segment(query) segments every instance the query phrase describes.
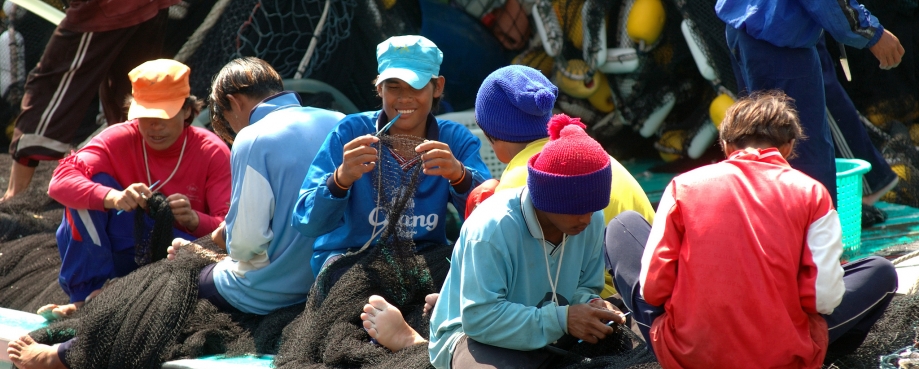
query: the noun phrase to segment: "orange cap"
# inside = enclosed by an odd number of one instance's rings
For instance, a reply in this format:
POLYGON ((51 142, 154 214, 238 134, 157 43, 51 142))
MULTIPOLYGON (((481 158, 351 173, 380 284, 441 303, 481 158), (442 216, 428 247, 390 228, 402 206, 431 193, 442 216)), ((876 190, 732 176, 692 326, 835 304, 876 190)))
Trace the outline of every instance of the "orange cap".
POLYGON ((128 112, 128 119, 145 118, 153 118, 168 119, 174 117, 181 109, 190 93, 189 76, 190 68, 179 62, 169 59, 158 59, 143 63, 132 70, 128 75, 132 85, 133 100, 128 112))

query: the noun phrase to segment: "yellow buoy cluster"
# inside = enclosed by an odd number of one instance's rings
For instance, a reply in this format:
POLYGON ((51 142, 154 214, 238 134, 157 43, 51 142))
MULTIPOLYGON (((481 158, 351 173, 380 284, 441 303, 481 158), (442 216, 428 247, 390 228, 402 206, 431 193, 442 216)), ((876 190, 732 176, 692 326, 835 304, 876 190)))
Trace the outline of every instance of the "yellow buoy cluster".
POLYGON ((709 112, 711 120, 714 124, 716 128, 720 129, 721 124, 725 116, 727 109, 735 102, 733 98, 727 94, 723 93, 717 96, 711 103, 709 108, 709 112))

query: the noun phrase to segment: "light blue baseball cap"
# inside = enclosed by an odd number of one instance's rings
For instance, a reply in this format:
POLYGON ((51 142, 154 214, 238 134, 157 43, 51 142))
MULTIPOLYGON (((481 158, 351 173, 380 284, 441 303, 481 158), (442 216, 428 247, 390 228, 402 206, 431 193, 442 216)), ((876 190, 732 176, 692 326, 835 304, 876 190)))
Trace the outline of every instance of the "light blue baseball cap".
POLYGON ((443 54, 433 42, 422 36, 412 35, 408 36, 394 36, 381 43, 377 47, 378 70, 379 76, 376 84, 378 85, 387 79, 396 78, 406 82, 415 89, 422 89, 431 79, 439 76, 439 69, 443 59, 443 54))

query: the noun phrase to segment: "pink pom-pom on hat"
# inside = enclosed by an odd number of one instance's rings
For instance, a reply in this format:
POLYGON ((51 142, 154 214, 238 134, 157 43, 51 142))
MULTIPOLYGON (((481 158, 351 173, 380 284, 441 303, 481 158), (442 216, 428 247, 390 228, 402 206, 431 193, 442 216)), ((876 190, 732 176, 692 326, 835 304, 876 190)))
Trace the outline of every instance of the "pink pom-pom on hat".
POLYGON ((552 117, 547 125, 550 139, 541 152, 533 156, 528 162, 528 176, 527 183, 535 208, 551 213, 580 215, 600 210, 608 206, 612 178, 610 158, 602 146, 585 132, 586 127, 579 119, 559 114, 552 117))

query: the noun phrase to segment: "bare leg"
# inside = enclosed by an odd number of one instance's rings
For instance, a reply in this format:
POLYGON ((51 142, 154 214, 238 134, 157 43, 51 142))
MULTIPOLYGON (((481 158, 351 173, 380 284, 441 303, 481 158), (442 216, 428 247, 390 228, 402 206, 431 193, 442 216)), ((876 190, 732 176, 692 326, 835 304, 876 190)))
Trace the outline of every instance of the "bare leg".
POLYGON ((385 301, 381 296, 373 295, 368 300, 368 304, 365 305, 361 317, 364 327, 372 338, 376 339, 380 344, 394 352, 413 345, 428 342, 406 323, 401 312, 394 306, 385 301))
POLYGON ((50 346, 37 343, 30 336, 26 335, 16 340, 10 342, 7 351, 11 361, 17 367, 21 369, 66 369, 58 355, 57 346, 50 346))
POLYGON ((34 174, 37 168, 20 164, 14 161, 11 168, 10 176, 7 190, 6 191, 2 198, 0 198, 0 203, 11 199, 18 194, 27 190, 34 174))
POLYGON ((882 197, 888 192, 894 189, 897 185, 899 181, 899 177, 895 177, 890 183, 880 190, 872 194, 865 195, 862 199, 862 203, 866 205, 874 205, 882 197))

